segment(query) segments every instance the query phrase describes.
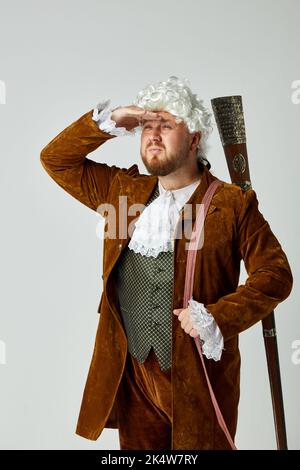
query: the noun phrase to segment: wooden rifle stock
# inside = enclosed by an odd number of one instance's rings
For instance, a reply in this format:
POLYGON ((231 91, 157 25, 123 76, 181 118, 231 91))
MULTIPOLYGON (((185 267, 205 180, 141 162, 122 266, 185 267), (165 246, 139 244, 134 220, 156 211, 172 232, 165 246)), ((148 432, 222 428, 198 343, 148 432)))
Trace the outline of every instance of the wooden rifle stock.
MULTIPOLYGON (((246 142, 246 135, 242 100, 242 96, 228 96, 211 99, 211 103, 225 155, 232 183, 239 185, 245 191, 251 188, 251 184, 246 142)), ((262 320, 262 327, 268 368, 269 378, 272 400, 275 429, 277 445, 277 450, 287 450, 287 441, 284 410, 278 350, 274 312, 273 310, 269 315, 262 320)))

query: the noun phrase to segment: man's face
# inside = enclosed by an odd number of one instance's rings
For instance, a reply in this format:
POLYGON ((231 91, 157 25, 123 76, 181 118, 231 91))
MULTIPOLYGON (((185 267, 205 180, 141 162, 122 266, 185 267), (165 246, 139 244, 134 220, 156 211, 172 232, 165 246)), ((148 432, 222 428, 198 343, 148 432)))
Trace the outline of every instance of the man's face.
POLYGON ((142 128, 140 154, 143 162, 147 170, 151 175, 160 176, 164 176, 173 172, 179 168, 187 161, 189 154, 191 140, 191 136, 186 125, 183 121, 177 124, 175 120, 177 117, 168 112, 160 111, 158 113, 163 118, 159 121, 155 121, 145 120, 142 124, 142 128))

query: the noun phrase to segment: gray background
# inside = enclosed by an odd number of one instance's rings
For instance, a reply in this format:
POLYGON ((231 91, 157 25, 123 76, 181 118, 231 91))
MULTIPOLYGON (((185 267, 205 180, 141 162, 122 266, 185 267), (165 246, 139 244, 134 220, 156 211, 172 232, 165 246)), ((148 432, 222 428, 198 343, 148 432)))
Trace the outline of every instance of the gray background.
MULTIPOLYGON (((300 449, 299 414, 299 386, 300 364, 292 360, 293 342, 300 339, 298 242, 299 234, 299 139, 300 105, 292 102, 292 82, 300 78, 299 64, 299 24, 300 4, 298 0, 204 1, 186 0, 177 4, 170 0, 112 2, 91 0, 13 1, 0 1, 0 80, 5 81, 7 91, 6 104, 0 104, 1 194, 1 302, 0 339, 6 348, 6 364, 0 364, 0 448, 5 449, 119 449, 117 430, 104 430, 97 442, 88 441, 74 434, 83 389, 91 357, 98 318, 97 309, 102 289, 102 240, 95 234, 100 217, 67 194, 51 180, 40 164, 40 151, 53 137, 103 99, 111 98, 113 106, 131 104, 139 90, 149 83, 167 79, 171 75, 189 78, 193 90, 210 108, 210 98, 238 93, 243 96, 252 182, 258 196, 261 210, 288 256, 294 276, 294 288, 289 298, 275 309, 289 442, 291 449, 300 449)), ((260 323, 240 335, 242 361, 241 394, 236 445, 241 449, 272 449, 276 448, 269 388, 260 323)), ((141 171, 146 171, 139 157, 139 137, 120 137, 110 141, 91 156, 98 161, 125 166, 138 163, 141 171)), ((213 174, 230 182, 216 127, 210 139, 211 149, 209 155, 213 174)))

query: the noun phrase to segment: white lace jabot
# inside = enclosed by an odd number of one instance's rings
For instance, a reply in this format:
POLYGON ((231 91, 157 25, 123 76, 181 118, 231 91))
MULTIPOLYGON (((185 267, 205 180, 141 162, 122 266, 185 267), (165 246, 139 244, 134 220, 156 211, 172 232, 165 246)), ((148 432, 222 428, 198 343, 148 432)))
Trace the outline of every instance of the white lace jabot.
POLYGON ((128 247, 137 253, 140 253, 145 256, 150 256, 157 257, 160 252, 173 251, 174 247, 174 233, 176 224, 180 215, 180 211, 200 183, 200 179, 178 190, 165 190, 160 181, 158 183, 159 191, 160 195, 143 210, 135 225, 135 229, 129 242, 128 247))

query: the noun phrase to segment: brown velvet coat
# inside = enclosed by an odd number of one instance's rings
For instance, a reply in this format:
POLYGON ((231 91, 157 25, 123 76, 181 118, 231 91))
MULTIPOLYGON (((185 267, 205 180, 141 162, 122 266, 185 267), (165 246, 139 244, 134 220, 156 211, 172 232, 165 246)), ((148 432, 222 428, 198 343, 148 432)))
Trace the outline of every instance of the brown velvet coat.
MULTIPOLYGON (((224 417, 232 436, 236 433, 239 396, 240 372, 240 355, 238 345, 238 334, 265 317, 290 294, 293 278, 287 258, 268 223, 258 209, 258 203, 255 191, 251 189, 244 193, 237 185, 225 183, 215 191, 205 222, 205 239, 203 248, 197 252, 193 297, 196 301, 203 302, 214 317, 224 337, 225 347, 220 361, 205 359, 212 385, 224 417), (248 275, 245 285, 239 285, 240 262, 243 258, 248 275)), ((114 136, 100 130, 89 111, 55 137, 41 152, 41 163, 49 175, 65 190, 88 207, 96 211, 100 204, 111 203, 116 207, 118 220, 118 195, 128 196, 127 207, 134 203, 147 204, 158 180, 156 176, 140 174, 136 164, 127 169, 94 161, 85 157, 114 136)), ((126 239, 105 239, 103 265, 103 292, 98 310, 100 314, 93 354, 82 401, 76 433, 93 441, 99 437, 104 427, 117 428, 116 406, 118 398, 118 389, 124 369, 127 350, 127 340, 122 323, 115 291, 114 268, 122 251, 130 239, 128 235, 126 239)), ((173 315, 172 342, 172 393, 173 419, 172 448, 185 450, 196 449, 229 449, 228 444, 217 423, 194 339, 183 331, 177 316, 173 315)), ((173 309, 182 307, 187 253, 185 246, 187 241, 184 237, 176 240, 174 254, 174 274, 173 309)), ((215 177, 206 167, 202 174, 201 184, 195 190, 188 202, 193 204, 193 222, 195 219, 195 203, 200 204, 206 190, 215 177)), ((130 216, 126 215, 129 224, 138 216, 139 212, 130 216)))

